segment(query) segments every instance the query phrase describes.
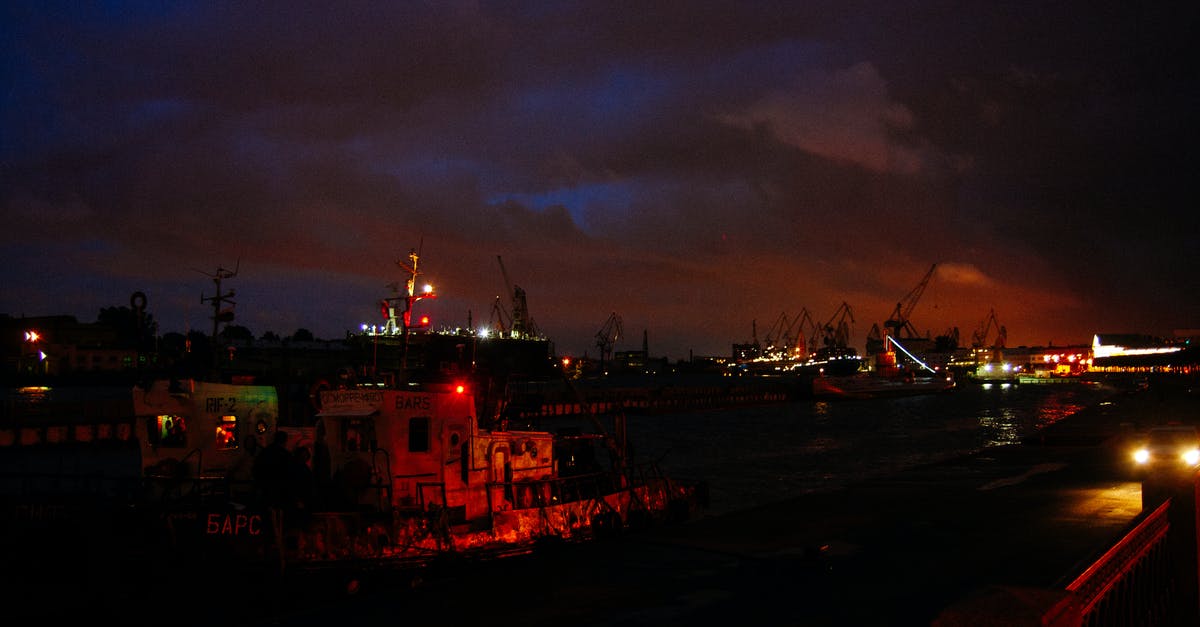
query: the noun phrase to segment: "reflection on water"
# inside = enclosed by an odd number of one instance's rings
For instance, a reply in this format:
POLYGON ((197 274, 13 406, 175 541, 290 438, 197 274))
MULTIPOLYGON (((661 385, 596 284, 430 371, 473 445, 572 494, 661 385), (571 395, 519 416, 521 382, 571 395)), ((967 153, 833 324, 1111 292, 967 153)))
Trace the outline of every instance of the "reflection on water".
POLYGON ((628 416, 628 432, 637 460, 656 460, 673 476, 708 481, 712 503, 711 513, 736 510, 805 493, 834 489, 859 480, 992 447, 1017 444, 1026 435, 1089 406, 1097 405, 1114 391, 1097 385, 1066 384, 1031 386, 960 386, 949 393, 890 399, 810 401, 688 413, 628 416))

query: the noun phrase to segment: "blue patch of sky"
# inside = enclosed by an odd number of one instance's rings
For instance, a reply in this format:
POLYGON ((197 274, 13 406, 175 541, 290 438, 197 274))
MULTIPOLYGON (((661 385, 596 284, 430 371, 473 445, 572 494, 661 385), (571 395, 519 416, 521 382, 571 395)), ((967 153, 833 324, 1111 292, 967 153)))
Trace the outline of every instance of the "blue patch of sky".
MULTIPOLYGON (((625 132, 637 133, 642 124, 659 116, 658 109, 672 90, 671 79, 638 69, 625 67, 610 69, 588 85, 556 85, 542 89, 523 90, 512 103, 519 116, 536 121, 536 125, 544 130, 549 121, 556 120, 570 131, 544 133, 550 137, 565 137, 581 140, 590 137, 619 137, 623 126, 625 132), (611 127, 603 133, 596 132, 600 127, 611 127)), ((487 201, 493 203, 516 202, 539 211, 555 206, 564 206, 578 226, 587 229, 586 216, 589 210, 626 211, 635 197, 635 185, 630 182, 586 182, 578 185, 550 190, 527 191, 504 189, 504 180, 498 179, 495 185, 485 183, 485 189, 498 190, 487 194, 487 201)), ((577 149, 578 141, 547 149, 551 152, 577 149)))
POLYGON ((581 133, 589 128, 625 126, 636 127, 636 120, 649 118, 646 112, 657 107, 672 90, 672 81, 662 75, 631 68, 613 68, 589 84, 570 84, 556 83, 540 89, 532 88, 520 91, 511 103, 518 115, 537 120, 539 126, 556 119, 571 128, 573 133, 581 133))
POLYGON ((163 122, 168 122, 183 115, 193 108, 188 102, 180 99, 156 99, 142 102, 131 108, 127 115, 127 121, 133 128, 152 128, 163 122))
POLYGON ((636 196, 634 183, 629 182, 594 183, 536 193, 510 193, 496 194, 487 199, 492 203, 515 202, 540 212, 555 206, 562 206, 567 209, 573 220, 582 230, 588 230, 587 214, 594 210, 625 213, 631 206, 636 196))

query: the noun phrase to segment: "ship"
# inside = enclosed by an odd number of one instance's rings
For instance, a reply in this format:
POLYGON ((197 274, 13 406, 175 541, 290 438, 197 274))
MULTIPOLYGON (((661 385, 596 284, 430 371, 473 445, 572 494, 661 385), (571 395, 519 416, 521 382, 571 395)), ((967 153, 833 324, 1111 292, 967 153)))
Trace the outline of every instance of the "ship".
POLYGON ((893 336, 886 336, 883 351, 875 355, 874 369, 843 375, 824 375, 815 377, 812 382, 813 397, 821 399, 857 399, 908 396, 946 392, 956 388, 956 381, 950 373, 931 367, 902 345, 893 336), (902 363, 897 357, 901 353, 907 358, 902 363))
POLYGON ((297 425, 282 419, 284 387, 243 376, 217 380, 166 376, 140 381, 96 421, 63 416, 7 421, 0 429, 7 549, 35 564, 45 559, 41 543, 63 534, 84 547, 116 547, 110 561, 148 586, 166 574, 219 581, 226 587, 335 574, 347 582, 375 572, 421 574, 433 565, 527 554, 548 543, 584 542, 651 525, 683 522, 708 504, 704 481, 681 481, 666 474, 657 460, 636 459, 626 441, 624 416, 588 413, 579 424, 548 431, 518 420, 520 404, 505 393, 507 383, 497 369, 475 369, 477 355, 452 336, 438 336, 413 320, 414 304, 433 293, 414 291, 417 256, 413 253, 407 293, 393 313, 396 329, 364 331, 363 342, 374 346, 372 366, 344 370, 342 376, 310 382, 311 421, 297 425), (47 510, 58 520, 48 526, 47 510))
POLYGON ((855 348, 846 346, 827 346, 817 349, 811 357, 797 366, 797 371, 806 374, 817 376, 849 376, 857 373, 862 369, 863 361, 855 348))
POLYGON ((813 380, 813 397, 824 399, 860 399, 908 396, 946 392, 955 388, 956 384, 954 378, 948 375, 887 375, 863 372, 847 376, 826 376, 818 377, 813 380))

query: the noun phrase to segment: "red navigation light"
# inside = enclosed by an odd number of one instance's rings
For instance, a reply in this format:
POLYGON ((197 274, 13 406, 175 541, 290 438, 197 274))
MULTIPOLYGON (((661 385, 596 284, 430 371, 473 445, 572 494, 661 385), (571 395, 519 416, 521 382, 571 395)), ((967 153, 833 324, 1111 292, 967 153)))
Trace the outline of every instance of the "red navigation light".
POLYGON ((458 384, 455 389, 456 394, 462 394, 464 393, 466 388, 463 384, 458 384))
POLYGON ((417 323, 415 326, 423 328, 424 327, 428 327, 430 323, 430 319, 428 315, 424 315, 419 318, 417 323))
POLYGON ((569 367, 572 361, 570 357, 563 357, 561 361, 564 368, 565 367, 569 367))

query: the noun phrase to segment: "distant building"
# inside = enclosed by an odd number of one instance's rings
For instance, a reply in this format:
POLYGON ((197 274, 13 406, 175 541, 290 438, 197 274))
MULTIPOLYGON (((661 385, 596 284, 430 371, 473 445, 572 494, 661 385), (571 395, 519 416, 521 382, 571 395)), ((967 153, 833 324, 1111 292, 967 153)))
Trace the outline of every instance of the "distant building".
POLYGON ((3 374, 8 375, 64 375, 80 373, 117 372, 136 369, 140 357, 136 346, 123 346, 116 330, 109 326, 97 323, 81 323, 71 315, 14 318, 0 315, 0 354, 3 358, 3 374))
POLYGON ((1093 337, 1092 352, 1093 361, 1090 370, 1101 372, 1130 372, 1190 374, 1200 372, 1200 347, 1186 340, 1165 340, 1153 336, 1138 334, 1098 334, 1093 337))

